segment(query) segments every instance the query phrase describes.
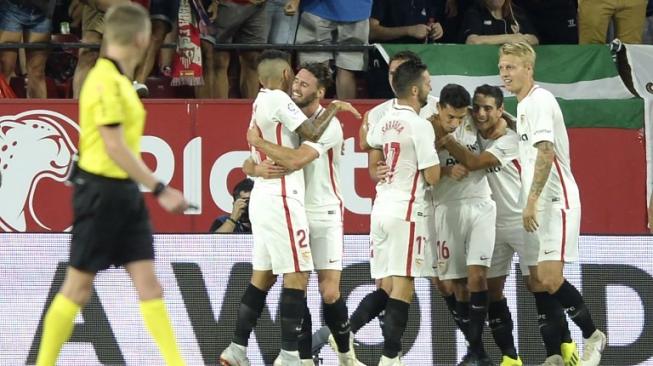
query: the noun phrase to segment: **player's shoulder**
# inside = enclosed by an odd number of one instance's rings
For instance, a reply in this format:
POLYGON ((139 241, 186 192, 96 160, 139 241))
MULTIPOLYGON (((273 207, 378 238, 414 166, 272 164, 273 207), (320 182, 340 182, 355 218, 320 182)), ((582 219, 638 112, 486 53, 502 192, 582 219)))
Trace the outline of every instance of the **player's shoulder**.
POLYGON ((539 102, 544 101, 555 101, 555 97, 552 92, 537 85, 535 85, 531 93, 530 94, 530 98, 531 100, 539 102))
POLYGON ((375 106, 369 110, 368 115, 368 123, 374 123, 378 121, 391 109, 395 99, 390 99, 375 106))

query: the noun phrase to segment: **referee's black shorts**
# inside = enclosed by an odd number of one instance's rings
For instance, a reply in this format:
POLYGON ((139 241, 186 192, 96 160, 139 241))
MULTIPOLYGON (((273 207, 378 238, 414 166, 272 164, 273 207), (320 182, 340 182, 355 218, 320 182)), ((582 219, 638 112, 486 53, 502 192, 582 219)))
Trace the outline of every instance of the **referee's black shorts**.
POLYGON ((69 263, 73 268, 92 273, 108 268, 112 265, 117 267, 137 260, 154 259, 152 230, 146 206, 138 185, 134 181, 127 179, 116 179, 99 176, 80 170, 73 180, 75 186, 73 200, 74 220, 73 224, 69 263))

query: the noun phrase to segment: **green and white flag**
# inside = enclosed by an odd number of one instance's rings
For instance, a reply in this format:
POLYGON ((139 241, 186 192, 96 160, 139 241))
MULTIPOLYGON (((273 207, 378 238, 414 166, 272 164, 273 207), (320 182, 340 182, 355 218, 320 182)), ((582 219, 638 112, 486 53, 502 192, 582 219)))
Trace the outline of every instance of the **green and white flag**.
MULTIPOLYGON (((641 128, 643 120, 643 104, 641 99, 635 97, 626 87, 620 77, 608 47, 604 45, 557 45, 536 47, 537 56, 535 71, 536 83, 551 92, 557 97, 569 126, 578 127, 608 127, 641 128)), ((455 83, 464 86, 471 94, 477 86, 484 84, 502 86, 498 73, 498 46, 478 45, 408 45, 384 44, 376 46, 387 61, 391 55, 402 50, 411 50, 420 56, 429 69, 434 94, 438 94, 441 88, 448 83, 455 83)), ((506 92, 506 109, 513 114, 516 109, 516 99, 506 92)))

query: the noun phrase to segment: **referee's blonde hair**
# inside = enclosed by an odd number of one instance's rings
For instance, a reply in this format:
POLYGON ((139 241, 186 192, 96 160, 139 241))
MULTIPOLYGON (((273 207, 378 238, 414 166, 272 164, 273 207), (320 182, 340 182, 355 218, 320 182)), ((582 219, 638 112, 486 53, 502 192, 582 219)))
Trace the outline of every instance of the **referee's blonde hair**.
POLYGON ((506 55, 511 55, 521 59, 524 63, 534 67, 536 59, 536 54, 534 50, 528 43, 522 42, 517 42, 515 43, 506 43, 501 46, 499 50, 499 57, 506 55))
POLYGON ((141 5, 133 3, 122 3, 110 7, 104 16, 105 28, 104 38, 109 42, 124 46, 132 44, 138 34, 145 33, 149 39, 151 30, 151 26, 149 14, 141 5))

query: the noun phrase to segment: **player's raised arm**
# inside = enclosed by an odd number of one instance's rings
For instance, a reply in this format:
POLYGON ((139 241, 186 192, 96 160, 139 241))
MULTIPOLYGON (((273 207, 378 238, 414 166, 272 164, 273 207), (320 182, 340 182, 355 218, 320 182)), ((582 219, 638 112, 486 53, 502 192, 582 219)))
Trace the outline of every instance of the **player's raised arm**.
POLYGON ((303 139, 314 142, 317 142, 327 128, 330 121, 337 113, 344 111, 352 113, 357 119, 362 118, 360 114, 350 103, 336 100, 333 100, 321 115, 312 121, 308 119, 295 130, 303 139))

